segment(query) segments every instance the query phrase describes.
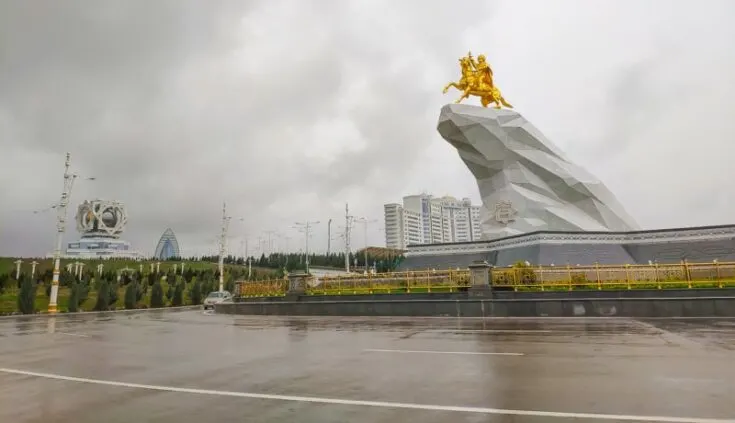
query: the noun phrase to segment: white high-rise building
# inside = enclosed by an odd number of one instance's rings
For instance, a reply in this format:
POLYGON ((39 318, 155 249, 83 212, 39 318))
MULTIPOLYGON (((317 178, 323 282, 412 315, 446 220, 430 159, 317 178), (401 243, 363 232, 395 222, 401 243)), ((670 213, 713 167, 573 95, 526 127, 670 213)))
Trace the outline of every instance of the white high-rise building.
POLYGON ((411 244, 424 244, 475 241, 481 238, 480 206, 471 205, 471 200, 467 198, 461 200, 448 196, 437 198, 424 194, 407 196, 403 198, 403 204, 392 203, 384 205, 386 242, 388 248, 404 249, 411 244))

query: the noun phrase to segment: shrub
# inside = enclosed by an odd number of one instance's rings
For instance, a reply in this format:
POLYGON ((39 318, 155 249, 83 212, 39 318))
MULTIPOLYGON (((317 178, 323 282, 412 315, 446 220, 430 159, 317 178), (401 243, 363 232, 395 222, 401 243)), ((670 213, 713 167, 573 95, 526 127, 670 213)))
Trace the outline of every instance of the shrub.
POLYGON ((99 311, 105 311, 109 310, 110 302, 110 285, 108 281, 103 279, 99 282, 97 293, 97 301, 94 307, 94 310, 99 311))
POLYGON ((73 283, 76 279, 72 273, 65 270, 65 269, 60 271, 59 282, 60 286, 72 286, 73 283))
POLYGON ((148 290, 148 286, 146 283, 142 282, 138 284, 137 283, 136 292, 136 303, 138 303, 142 302, 144 297, 146 294, 148 290))
POLYGON ((158 281, 153 284, 151 293, 151 297, 150 304, 151 308, 159 308, 164 306, 164 298, 163 289, 160 282, 158 281))
POLYGON ((71 286, 77 285, 78 300, 77 307, 81 307, 88 298, 90 290, 90 286, 89 282, 82 281, 71 286))
POLYGON ((20 291, 17 298, 18 306, 19 311, 24 314, 33 314, 35 311, 35 306, 36 286, 31 279, 27 277, 23 277, 21 282, 20 291))
POLYGON ((128 284, 125 291, 124 304, 126 309, 135 309, 137 304, 137 282, 133 282, 128 284))
POLYGON ((5 291, 6 287, 10 280, 10 276, 7 274, 0 274, 0 294, 1 294, 5 291))
POLYGON ((520 261, 514 264, 513 267, 515 270, 515 275, 519 283, 524 284, 535 284, 536 280, 536 275, 532 267, 524 262, 520 261))
POLYGON ((184 286, 183 282, 178 282, 180 283, 177 283, 174 291, 172 301, 171 299, 172 306, 179 306, 183 305, 183 296, 184 286))
POLYGON ((585 272, 572 272, 571 275, 571 283, 574 284, 586 284, 591 282, 588 280, 585 272))
MULTIPOLYGON (((113 306, 117 301, 119 297, 118 292, 118 286, 119 286, 117 282, 111 282, 109 285, 109 295, 108 306, 113 306)), ((112 308, 114 307, 110 307, 108 308, 112 308)))
POLYGON ((512 279, 512 278, 509 277, 508 272, 504 271, 496 270, 492 270, 492 279, 493 279, 492 283, 495 285, 505 285, 509 284, 512 279))
POLYGON ((79 311, 80 299, 81 295, 82 285, 78 283, 73 283, 71 287, 70 295, 68 301, 67 308, 68 312, 75 312, 79 311))
POLYGON ((190 298, 193 305, 198 305, 202 303, 202 289, 201 282, 197 281, 194 281, 191 286, 189 293, 190 298))
POLYGON ((166 292, 166 297, 168 301, 168 302, 172 302, 174 294, 175 286, 176 284, 174 279, 171 279, 168 285, 168 288, 166 292))

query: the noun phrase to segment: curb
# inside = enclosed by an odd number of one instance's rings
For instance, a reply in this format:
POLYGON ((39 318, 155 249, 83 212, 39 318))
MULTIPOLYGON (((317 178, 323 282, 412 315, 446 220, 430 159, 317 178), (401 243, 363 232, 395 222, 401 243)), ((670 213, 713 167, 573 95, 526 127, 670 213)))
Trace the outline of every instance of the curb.
POLYGON ((70 312, 61 312, 53 314, 47 312, 43 312, 32 314, 22 314, 6 315, 0 316, 0 320, 2 319, 19 318, 17 317, 36 318, 60 317, 69 316, 94 315, 116 313, 142 313, 154 311, 180 311, 201 309, 202 305, 191 305, 187 306, 169 307, 141 309, 126 309, 103 311, 70 312))

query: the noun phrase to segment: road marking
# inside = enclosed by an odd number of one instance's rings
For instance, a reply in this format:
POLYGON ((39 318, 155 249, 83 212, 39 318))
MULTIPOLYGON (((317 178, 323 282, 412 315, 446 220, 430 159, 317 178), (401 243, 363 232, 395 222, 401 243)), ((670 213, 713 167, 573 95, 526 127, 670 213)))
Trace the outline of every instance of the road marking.
POLYGON ((36 334, 47 333, 47 330, 28 330, 24 331, 20 331, 12 332, 11 335, 25 335, 36 334))
POLYGON ((90 335, 73 333, 63 332, 59 332, 57 331, 56 333, 63 335, 79 337, 90 337, 90 335))
POLYGON ((495 329, 434 329, 432 330, 428 330, 428 332, 451 333, 494 333, 511 334, 534 333, 552 333, 552 330, 517 330, 495 329))
POLYGON ((420 350, 409 350, 387 349, 366 349, 363 351, 370 352, 381 352, 404 353, 415 353, 438 354, 445 354, 468 355, 494 355, 517 356, 522 356, 526 354, 522 353, 500 352, 473 352, 451 351, 442 351, 420 350))
POLYGON ((21 375, 66 381, 121 387, 159 391, 218 396, 234 397, 311 403, 341 405, 420 410, 427 411, 444 411, 483 414, 528 416, 585 419, 592 419, 672 423, 735 423, 735 419, 725 419, 682 417, 652 416, 624 415, 543 411, 488 408, 482 407, 452 406, 409 403, 374 401, 312 397, 288 395, 266 394, 187 388, 131 383, 115 381, 66 376, 55 374, 34 372, 15 369, 0 368, 0 372, 4 373, 21 375))

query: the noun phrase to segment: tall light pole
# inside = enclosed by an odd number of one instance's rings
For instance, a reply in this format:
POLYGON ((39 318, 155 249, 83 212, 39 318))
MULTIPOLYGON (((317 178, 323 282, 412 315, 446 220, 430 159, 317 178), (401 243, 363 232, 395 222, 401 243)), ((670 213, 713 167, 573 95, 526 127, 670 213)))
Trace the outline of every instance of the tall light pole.
POLYGON ((57 313, 57 303, 59 283, 61 250, 66 221, 66 212, 73 185, 77 175, 69 173, 70 163, 70 153, 66 153, 65 169, 64 174, 64 185, 59 204, 57 206, 57 226, 56 243, 54 251, 54 265, 48 312, 53 313, 57 313))
POLYGON ((245 238, 245 249, 247 262, 248 270, 248 279, 251 279, 252 273, 252 260, 251 260, 248 247, 249 247, 248 242, 248 238, 245 238))
POLYGON ((349 258, 350 254, 350 234, 353 217, 349 215, 349 208, 346 202, 345 211, 345 231, 344 235, 345 241, 345 271, 349 273, 350 269, 350 262, 349 258))
POLYGON ((267 242, 268 256, 269 256, 273 253, 272 236, 272 235, 276 234, 276 231, 270 230, 266 231, 263 232, 267 235, 267 242))
POLYGON ((226 247, 227 229, 228 231, 229 222, 231 218, 226 215, 226 203, 223 202, 222 217, 222 224, 220 241, 219 250, 219 261, 218 265, 219 269, 219 290, 220 292, 224 291, 224 255, 226 247))
POLYGON ((357 219, 364 224, 364 239, 365 245, 364 250, 365 270, 366 275, 369 267, 368 262, 368 224, 377 222, 377 220, 375 219, 370 220, 364 217, 357 219))
POLYGON ((328 235, 327 242, 328 240, 327 249, 327 257, 331 256, 330 255, 331 249, 331 225, 332 221, 331 217, 328 221, 328 235))
POLYGON ((309 274, 309 239, 311 232, 312 226, 321 223, 318 221, 308 221, 304 222, 298 222, 294 225, 298 228, 305 233, 305 265, 306 273, 309 274))
MULTIPOLYGON (((247 234, 241 241, 241 251, 243 242, 244 244, 244 250, 245 258, 248 269, 248 279, 250 279, 252 274, 252 269, 250 256, 249 251, 249 240, 247 234)), ((241 217, 236 219, 240 222, 245 222, 245 217, 241 217)))
POLYGON ((288 267, 290 251, 289 241, 293 238, 289 236, 284 236, 285 244, 285 254, 284 252, 285 259, 285 263, 286 267, 288 267))

